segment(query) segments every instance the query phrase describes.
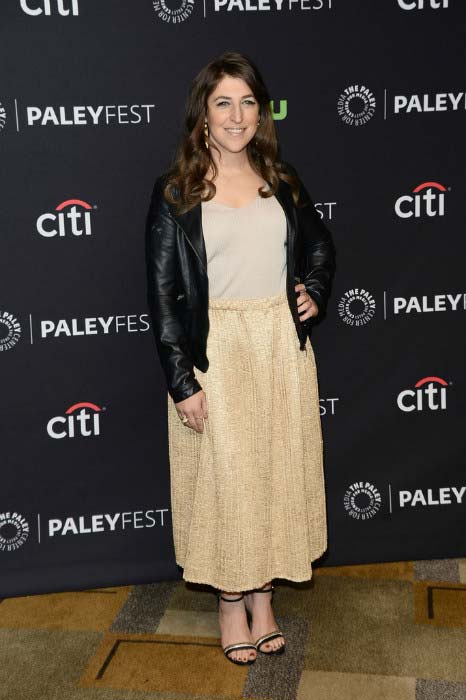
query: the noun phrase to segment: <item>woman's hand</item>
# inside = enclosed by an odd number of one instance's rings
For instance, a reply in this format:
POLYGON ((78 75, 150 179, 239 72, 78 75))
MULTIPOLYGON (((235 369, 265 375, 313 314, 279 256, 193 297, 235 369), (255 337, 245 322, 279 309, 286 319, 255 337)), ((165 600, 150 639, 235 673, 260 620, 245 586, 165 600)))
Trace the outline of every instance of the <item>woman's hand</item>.
POLYGON ((205 391, 201 390, 182 401, 175 403, 175 406, 179 416, 180 416, 180 420, 186 416, 189 420, 184 422, 185 426, 193 429, 202 434, 204 428, 203 419, 208 419, 207 403, 205 391))
POLYGON ((298 313, 302 314, 300 317, 301 322, 306 320, 317 315, 319 311, 317 306, 315 302, 309 294, 305 290, 305 286, 303 283, 295 284, 295 291, 301 291, 301 294, 297 297, 298 313), (305 311, 305 313, 301 312, 305 311))

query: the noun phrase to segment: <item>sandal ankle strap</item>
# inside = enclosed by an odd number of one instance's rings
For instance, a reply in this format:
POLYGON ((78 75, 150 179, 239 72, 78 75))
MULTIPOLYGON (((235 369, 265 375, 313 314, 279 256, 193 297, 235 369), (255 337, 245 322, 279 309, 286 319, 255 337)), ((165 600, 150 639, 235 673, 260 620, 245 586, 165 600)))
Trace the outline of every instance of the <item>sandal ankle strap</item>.
POLYGON ((242 595, 236 598, 228 599, 223 596, 220 594, 219 593, 218 597, 223 600, 227 602, 236 602, 243 599, 244 595, 245 594, 240 594, 242 595))

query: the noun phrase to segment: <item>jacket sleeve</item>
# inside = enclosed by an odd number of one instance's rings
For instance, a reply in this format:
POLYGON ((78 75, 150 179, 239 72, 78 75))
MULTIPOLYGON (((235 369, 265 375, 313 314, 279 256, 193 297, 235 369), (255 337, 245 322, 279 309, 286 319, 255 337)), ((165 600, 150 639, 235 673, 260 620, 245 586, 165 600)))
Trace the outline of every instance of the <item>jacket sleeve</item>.
POLYGON ((166 380, 168 392, 175 403, 185 399, 202 389, 194 374, 194 365, 184 327, 176 312, 176 300, 178 295, 176 271, 178 263, 176 241, 177 228, 176 223, 169 215, 168 204, 163 196, 163 178, 159 177, 155 183, 145 224, 145 247, 147 282, 147 300, 159 358, 166 380))
POLYGON ((306 258, 305 262, 306 275, 301 281, 305 286, 306 290, 315 302, 318 308, 318 315, 310 318, 303 322, 305 326, 309 327, 323 320, 326 314, 328 299, 331 292, 333 279, 336 268, 336 252, 331 233, 325 225, 316 209, 313 201, 294 168, 287 164, 293 174, 298 178, 300 185, 299 204, 306 203, 306 206, 300 206, 296 209, 298 224, 303 241, 303 250, 306 258))

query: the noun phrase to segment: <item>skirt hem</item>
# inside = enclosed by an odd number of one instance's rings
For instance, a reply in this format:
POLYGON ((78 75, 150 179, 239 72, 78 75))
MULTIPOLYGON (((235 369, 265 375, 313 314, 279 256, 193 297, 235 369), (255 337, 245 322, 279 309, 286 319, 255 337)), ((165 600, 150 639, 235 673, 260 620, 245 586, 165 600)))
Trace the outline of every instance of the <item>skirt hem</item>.
MULTIPOLYGON (((230 584, 225 581, 213 581, 213 579, 207 580, 205 576, 194 577, 190 574, 188 578, 186 578, 183 571, 182 577, 185 581, 198 584, 208 585, 219 590, 246 591, 261 587, 270 581, 278 578, 294 582, 300 582, 311 581, 313 574, 312 563, 320 558, 327 550, 329 546, 325 546, 316 557, 311 560, 309 564, 309 576, 304 577, 286 574, 282 572, 276 572, 264 579, 253 581, 248 581, 242 584, 230 584)), ((177 565, 184 569, 183 565, 176 561, 177 565)))

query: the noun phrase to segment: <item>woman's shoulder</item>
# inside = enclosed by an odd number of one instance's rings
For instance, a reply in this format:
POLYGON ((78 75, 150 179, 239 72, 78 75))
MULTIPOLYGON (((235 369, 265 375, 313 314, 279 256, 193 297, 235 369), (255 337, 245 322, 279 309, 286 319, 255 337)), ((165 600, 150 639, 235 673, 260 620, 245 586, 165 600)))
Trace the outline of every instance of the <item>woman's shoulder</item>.
MULTIPOLYGON (((165 197, 165 193, 167 185, 171 177, 172 173, 169 171, 163 171, 156 176, 153 186, 152 197, 152 201, 167 208, 171 208, 169 203, 165 197)), ((171 191, 176 198, 177 192, 176 184, 171 186, 171 191)))

